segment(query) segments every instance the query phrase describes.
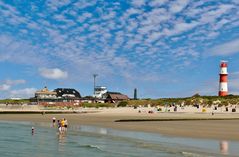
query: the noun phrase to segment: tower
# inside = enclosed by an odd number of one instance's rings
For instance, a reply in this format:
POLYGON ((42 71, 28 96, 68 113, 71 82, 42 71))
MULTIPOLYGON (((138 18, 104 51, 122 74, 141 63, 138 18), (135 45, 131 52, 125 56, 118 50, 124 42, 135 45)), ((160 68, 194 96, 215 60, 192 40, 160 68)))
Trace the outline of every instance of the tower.
POLYGON ((94 82, 94 89, 93 94, 95 98, 95 92, 96 84, 95 86, 96 77, 99 75, 97 74, 93 74, 94 82))
POLYGON ((137 100, 137 88, 135 88, 134 91, 134 100, 137 100))
POLYGON ((228 78, 227 67, 227 61, 221 61, 220 66, 220 72, 219 76, 220 74, 219 87, 219 91, 218 95, 221 96, 227 96, 228 94, 228 83, 227 83, 228 81, 227 76, 228 78))

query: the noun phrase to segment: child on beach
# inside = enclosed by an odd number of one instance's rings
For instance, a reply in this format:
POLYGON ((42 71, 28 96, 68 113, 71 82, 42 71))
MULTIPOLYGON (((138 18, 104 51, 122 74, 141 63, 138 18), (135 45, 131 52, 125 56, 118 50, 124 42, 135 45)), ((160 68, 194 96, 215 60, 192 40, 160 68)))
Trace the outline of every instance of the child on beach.
POLYGON ((57 120, 58 131, 61 133, 62 132, 62 128, 61 125, 60 120, 57 120))
POLYGON ((31 130, 32 130, 32 135, 34 135, 34 132, 35 128, 33 126, 31 130))
POLYGON ((54 116, 52 119, 53 126, 55 126, 56 118, 54 116))
POLYGON ((68 123, 66 119, 64 117, 64 126, 66 132, 67 130, 68 123))
POLYGON ((65 122, 63 118, 61 121, 61 125, 62 131, 65 131, 65 122))

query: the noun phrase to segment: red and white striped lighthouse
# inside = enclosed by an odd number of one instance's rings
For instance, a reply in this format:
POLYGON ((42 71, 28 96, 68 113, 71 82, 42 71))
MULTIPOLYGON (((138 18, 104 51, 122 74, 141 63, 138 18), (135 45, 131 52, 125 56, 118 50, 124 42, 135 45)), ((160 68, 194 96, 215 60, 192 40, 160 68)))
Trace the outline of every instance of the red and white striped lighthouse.
POLYGON ((228 80, 227 76, 228 78, 227 67, 227 61, 221 61, 220 66, 220 75, 219 73, 220 77, 219 88, 219 94, 217 95, 222 96, 227 96, 228 94, 228 80))

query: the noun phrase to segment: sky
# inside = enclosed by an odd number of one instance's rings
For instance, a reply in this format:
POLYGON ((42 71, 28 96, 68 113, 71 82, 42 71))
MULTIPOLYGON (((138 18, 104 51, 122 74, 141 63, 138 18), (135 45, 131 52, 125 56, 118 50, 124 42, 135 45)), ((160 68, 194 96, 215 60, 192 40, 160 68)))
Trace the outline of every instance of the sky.
POLYGON ((93 74, 99 74, 96 78, 96 85, 106 86, 109 91, 121 92, 133 98, 133 88, 137 88, 139 98, 186 97, 198 93, 202 95, 218 95, 219 64, 222 59, 228 61, 229 80, 228 85, 230 94, 239 94, 239 0, 233 0, 104 0, 40 0, 36 1, 22 0, 0 0, 0 99, 16 97, 27 98, 34 96, 34 92, 46 86, 51 90, 58 88, 75 88, 84 96, 93 95, 93 74))

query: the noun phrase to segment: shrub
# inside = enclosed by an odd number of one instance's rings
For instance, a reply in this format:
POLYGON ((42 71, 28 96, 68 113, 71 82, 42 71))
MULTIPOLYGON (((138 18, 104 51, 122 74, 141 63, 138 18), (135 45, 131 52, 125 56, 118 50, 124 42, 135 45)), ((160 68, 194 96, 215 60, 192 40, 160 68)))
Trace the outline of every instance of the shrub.
POLYGON ((82 106, 83 107, 93 108, 106 107, 114 107, 114 104, 106 103, 83 103, 82 106))
POLYGON ((128 102, 126 101, 122 101, 118 103, 117 107, 126 107, 128 104, 128 102))

